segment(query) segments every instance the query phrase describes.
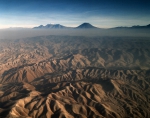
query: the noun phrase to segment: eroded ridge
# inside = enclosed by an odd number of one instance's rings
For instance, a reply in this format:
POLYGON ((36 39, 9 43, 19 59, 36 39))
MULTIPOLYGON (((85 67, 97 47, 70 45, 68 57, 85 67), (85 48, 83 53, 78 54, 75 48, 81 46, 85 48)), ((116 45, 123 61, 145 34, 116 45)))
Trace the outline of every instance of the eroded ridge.
POLYGON ((150 47, 149 49, 150 41, 147 39, 137 39, 126 37, 122 38, 116 37, 101 37, 57 36, 42 36, 40 37, 34 37, 26 39, 14 40, 2 40, 0 47, 0 117, 5 118, 17 118, 21 117, 30 118, 72 118, 98 118, 96 117, 105 118, 138 118, 136 117, 145 118, 150 117, 149 108, 150 110, 150 47))

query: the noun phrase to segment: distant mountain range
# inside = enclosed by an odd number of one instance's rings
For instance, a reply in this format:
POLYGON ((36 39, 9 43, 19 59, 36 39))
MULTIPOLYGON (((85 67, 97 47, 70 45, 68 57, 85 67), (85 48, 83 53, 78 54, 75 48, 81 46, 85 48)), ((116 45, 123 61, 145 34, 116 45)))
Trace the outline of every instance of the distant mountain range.
POLYGON ((98 28, 94 26, 89 23, 84 23, 82 24, 77 27, 68 27, 58 24, 48 24, 45 26, 41 25, 37 27, 32 28, 34 29, 66 29, 70 28, 79 29, 85 29, 96 28, 98 28))
POLYGON ((48 24, 45 26, 41 25, 37 27, 34 27, 34 29, 61 29, 70 28, 59 24, 48 24))
POLYGON ((129 27, 116 27, 110 29, 145 29, 150 28, 150 23, 149 25, 143 26, 138 26, 140 25, 129 27))
MULTIPOLYGON (((48 24, 44 26, 42 25, 32 28, 35 29, 97 29, 99 28, 92 25, 89 23, 84 23, 76 27, 68 27, 58 24, 48 24)), ((109 28, 110 29, 148 29, 149 28, 150 30, 150 23, 149 25, 143 26, 138 26, 140 25, 129 27, 121 27, 123 26, 119 27, 109 28)))

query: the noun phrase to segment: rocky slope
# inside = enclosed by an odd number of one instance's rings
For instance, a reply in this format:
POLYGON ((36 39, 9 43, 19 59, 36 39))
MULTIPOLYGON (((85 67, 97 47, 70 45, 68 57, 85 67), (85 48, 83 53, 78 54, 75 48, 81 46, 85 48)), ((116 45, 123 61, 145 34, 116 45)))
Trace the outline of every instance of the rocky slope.
POLYGON ((19 117, 32 118, 43 118, 48 117, 57 118, 55 117, 64 118, 88 118, 94 117, 107 118, 145 118, 150 117, 149 108, 150 110, 150 47, 149 49, 150 41, 148 38, 118 37, 91 37, 69 36, 41 36, 39 37, 33 37, 25 39, 13 40, 0 40, 0 113, 0 117, 15 118, 19 117))

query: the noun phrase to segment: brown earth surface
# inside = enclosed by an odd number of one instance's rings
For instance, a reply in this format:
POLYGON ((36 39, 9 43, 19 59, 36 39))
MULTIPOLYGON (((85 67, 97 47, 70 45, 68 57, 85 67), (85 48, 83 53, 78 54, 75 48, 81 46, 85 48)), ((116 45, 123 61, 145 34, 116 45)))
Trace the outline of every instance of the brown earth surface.
POLYGON ((150 59, 150 39, 142 37, 94 37, 72 36, 56 36, 52 35, 50 36, 41 36, 22 39, 0 40, 0 118, 65 118, 63 117, 70 118, 150 118, 150 59))

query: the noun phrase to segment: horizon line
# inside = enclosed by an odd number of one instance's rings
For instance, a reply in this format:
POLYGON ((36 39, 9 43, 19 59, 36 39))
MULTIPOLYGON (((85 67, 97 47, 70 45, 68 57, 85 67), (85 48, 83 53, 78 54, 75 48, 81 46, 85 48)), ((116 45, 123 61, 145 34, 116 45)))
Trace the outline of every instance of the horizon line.
MULTIPOLYGON (((34 25, 30 26, 29 27, 27 26, 17 26, 19 27, 15 26, 11 26, 2 28, 0 26, 0 29, 12 29, 10 28, 14 29, 12 28, 16 29, 14 28, 19 29, 19 28, 22 29, 20 28, 25 29, 34 29, 32 28, 37 27, 41 26, 41 25, 34 25)), ((107 27, 101 27, 93 25, 91 23, 88 24, 90 24, 93 26, 95 26, 97 28, 104 29, 108 29, 120 27, 127 27, 140 26, 145 26, 150 25, 150 24, 144 25, 137 25, 125 26, 121 26, 107 27)), ((75 25, 70 26, 64 25, 57 23, 49 23, 45 25, 42 25, 43 26, 45 26, 49 24, 56 25, 58 24, 63 26, 71 28, 75 28, 85 23, 87 23, 89 22, 86 22, 82 23, 78 25, 74 26, 75 25)))

